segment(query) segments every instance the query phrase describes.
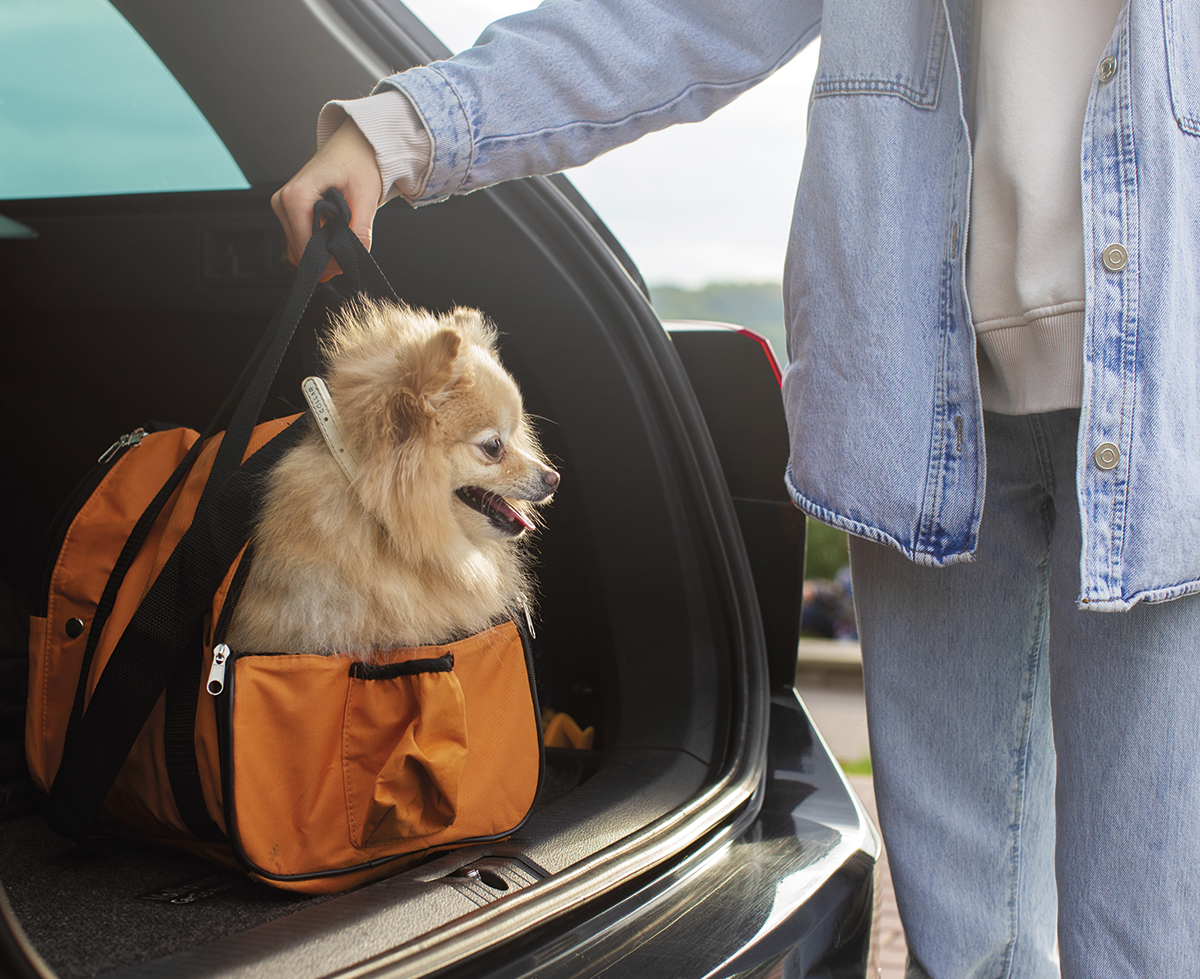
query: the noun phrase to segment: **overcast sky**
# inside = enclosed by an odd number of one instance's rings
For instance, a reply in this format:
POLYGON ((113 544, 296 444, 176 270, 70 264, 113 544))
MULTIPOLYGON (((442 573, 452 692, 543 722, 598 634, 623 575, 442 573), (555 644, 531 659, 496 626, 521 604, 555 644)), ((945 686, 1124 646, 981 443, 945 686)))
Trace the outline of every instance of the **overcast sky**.
MULTIPOLYGON (((650 284, 674 284, 694 287, 716 281, 780 282, 797 177, 803 152, 807 101, 816 67, 816 42, 775 75, 702 123, 677 126, 648 136, 567 173, 627 249, 650 284), (745 161, 755 161, 752 174, 745 161)), ((532 0, 406 0, 408 6, 454 51, 469 46, 489 21, 536 5, 532 0)))

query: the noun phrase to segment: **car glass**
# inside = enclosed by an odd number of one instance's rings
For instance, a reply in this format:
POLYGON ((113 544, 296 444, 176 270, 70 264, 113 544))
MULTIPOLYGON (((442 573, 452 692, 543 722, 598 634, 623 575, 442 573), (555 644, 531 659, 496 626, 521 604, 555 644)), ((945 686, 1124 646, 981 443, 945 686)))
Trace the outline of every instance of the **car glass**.
POLYGON ((249 184, 213 129, 157 56, 107 0, 0 0, 0 199, 247 188, 249 184))
POLYGON ((404 0, 405 5, 453 52, 457 53, 471 46, 485 27, 495 20, 537 6, 538 0, 404 0))

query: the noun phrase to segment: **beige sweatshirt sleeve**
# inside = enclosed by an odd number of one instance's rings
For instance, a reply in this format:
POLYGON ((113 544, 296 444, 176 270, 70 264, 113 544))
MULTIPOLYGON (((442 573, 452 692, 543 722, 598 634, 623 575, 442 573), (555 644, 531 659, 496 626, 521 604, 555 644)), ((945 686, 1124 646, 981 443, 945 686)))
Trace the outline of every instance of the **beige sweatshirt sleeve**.
POLYGON ((362 99, 331 101, 323 107, 318 120, 318 146, 323 145, 347 116, 351 117, 374 148, 381 175, 381 204, 397 196, 411 201, 419 198, 429 177, 433 161, 433 141, 423 121, 406 95, 395 89, 391 89, 362 99))

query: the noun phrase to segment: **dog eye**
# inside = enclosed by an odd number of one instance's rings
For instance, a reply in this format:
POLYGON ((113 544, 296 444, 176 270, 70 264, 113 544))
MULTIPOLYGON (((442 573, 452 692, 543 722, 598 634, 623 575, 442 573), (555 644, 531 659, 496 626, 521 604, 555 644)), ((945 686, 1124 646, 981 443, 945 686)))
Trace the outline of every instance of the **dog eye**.
POLYGON ((499 439, 493 438, 481 444, 480 447, 488 457, 497 460, 502 456, 503 444, 499 439))

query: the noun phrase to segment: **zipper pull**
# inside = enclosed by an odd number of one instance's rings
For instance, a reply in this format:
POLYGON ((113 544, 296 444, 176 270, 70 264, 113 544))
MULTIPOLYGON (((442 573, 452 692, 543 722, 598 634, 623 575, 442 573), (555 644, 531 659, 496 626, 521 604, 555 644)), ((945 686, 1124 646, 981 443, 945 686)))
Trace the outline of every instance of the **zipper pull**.
POLYGON ((221 643, 213 649, 213 661, 206 686, 209 695, 218 696, 223 690, 226 664, 231 651, 227 644, 221 643))
POLYGON ((137 446, 147 433, 144 428, 139 427, 132 432, 122 436, 111 445, 96 461, 101 464, 109 461, 124 448, 137 446))

